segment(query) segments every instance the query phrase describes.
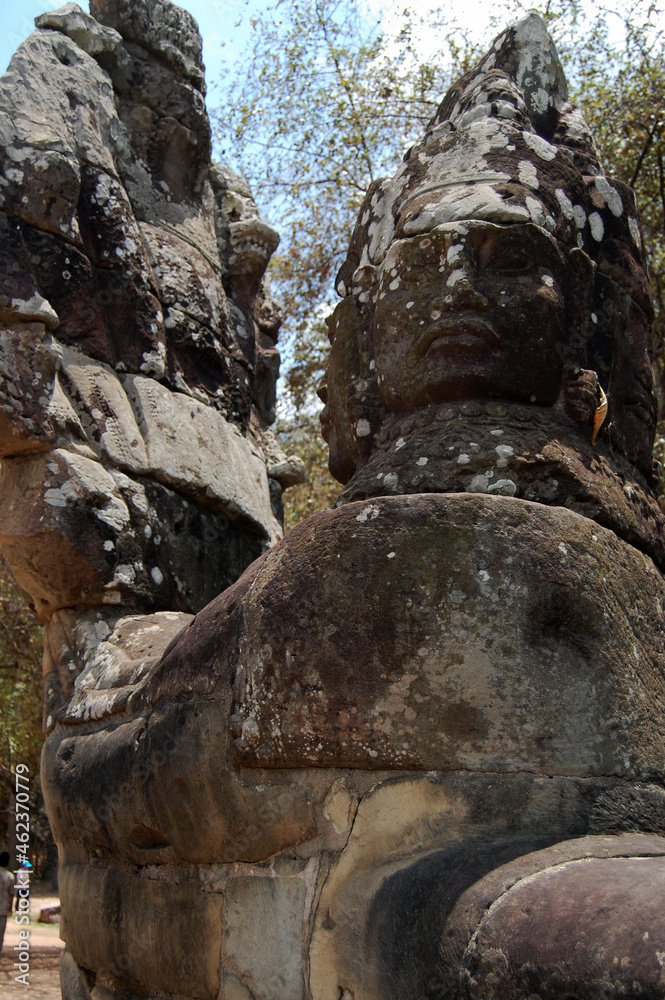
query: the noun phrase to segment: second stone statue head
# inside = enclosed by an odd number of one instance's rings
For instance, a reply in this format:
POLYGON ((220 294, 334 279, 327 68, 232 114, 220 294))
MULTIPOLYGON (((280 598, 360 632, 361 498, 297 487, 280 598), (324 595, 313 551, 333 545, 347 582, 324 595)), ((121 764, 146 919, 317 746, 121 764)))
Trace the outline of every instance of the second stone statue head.
POLYGON ((607 441, 649 478, 655 421, 650 349, 652 309, 634 192, 605 175, 593 139, 580 113, 568 102, 565 78, 553 43, 540 16, 531 14, 499 36, 481 62, 449 90, 420 143, 411 149, 393 178, 373 183, 366 197, 336 287, 343 298, 330 319, 331 356, 320 394, 326 405, 322 418, 332 473, 344 484, 367 462, 380 428, 392 414, 409 414, 453 401, 489 400, 560 411, 563 419, 590 436, 602 385, 611 398, 610 417, 603 432, 607 441))

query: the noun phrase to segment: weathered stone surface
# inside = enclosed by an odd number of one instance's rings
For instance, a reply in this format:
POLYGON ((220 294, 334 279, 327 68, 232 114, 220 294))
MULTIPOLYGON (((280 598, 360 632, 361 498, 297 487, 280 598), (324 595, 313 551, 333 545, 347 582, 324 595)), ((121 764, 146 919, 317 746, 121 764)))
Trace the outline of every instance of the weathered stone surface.
POLYGON ((303 974, 302 929, 306 916, 307 883, 297 872, 288 877, 270 875, 262 877, 258 874, 254 876, 241 876, 228 880, 225 896, 225 931, 223 953, 224 969, 233 970, 255 1000, 304 1000, 305 986, 303 974))
POLYGON ((76 964, 67 948, 62 951, 60 962, 60 980, 61 992, 63 1000, 90 1000, 90 990, 91 984, 90 980, 94 981, 94 976, 90 976, 76 964))
POLYGON ((81 610, 115 604, 139 611, 150 611, 165 607, 185 611, 198 611, 222 588, 230 584, 265 547, 264 538, 146 478, 130 478, 99 463, 92 452, 86 455, 61 448, 43 455, 4 459, 0 476, 0 544, 19 585, 30 596, 42 620, 61 608, 73 607, 81 610))
MULTIPOLYGON (((335 861, 320 894, 311 945, 311 990, 318 1000, 331 1000, 346 988, 356 997, 443 997, 458 1000, 468 996, 462 977, 466 948, 473 949, 475 932, 495 900, 522 878, 525 885, 540 871, 573 859, 664 855, 665 841, 655 836, 588 837, 557 842, 585 827, 585 802, 599 793, 592 783, 562 779, 535 779, 528 776, 440 776, 432 774, 379 782, 361 801, 348 844, 335 861)), ((501 994, 507 997, 529 995, 518 990, 501 994)))
POLYGON ((57 721, 71 723, 92 721, 123 710, 139 682, 159 660, 171 641, 192 620, 192 616, 176 612, 159 612, 152 615, 126 616, 98 611, 82 614, 64 610, 54 614, 46 625, 44 640, 45 728, 48 733, 57 721))
POLYGON ((331 448, 330 469, 346 485, 339 502, 395 493, 459 491, 492 492, 571 507, 607 526, 652 555, 662 569, 665 564, 665 531, 656 498, 652 453, 656 415, 650 341, 653 314, 634 194, 619 181, 606 177, 587 126, 566 99, 565 81, 556 51, 538 14, 532 13, 498 37, 486 56, 448 92, 424 135, 392 178, 375 182, 367 193, 337 284, 343 299, 328 323, 332 345, 327 380, 321 388, 323 429, 331 448), (590 438, 602 387, 610 407, 593 450, 590 438), (493 430, 507 435, 503 442, 486 437, 493 430), (511 447, 496 462, 497 446, 511 447))
POLYGON ((633 467, 622 457, 592 446, 590 440, 570 439, 566 416, 523 405, 473 400, 427 407, 415 414, 388 417, 376 437, 371 455, 341 494, 340 503, 368 499, 378 495, 406 495, 414 493, 471 493, 515 497, 553 506, 568 508, 603 525, 651 556, 659 567, 665 566, 665 537, 662 512, 654 494, 633 485, 633 467))
POLYGON ((97 976, 96 989, 106 978, 145 985, 170 994, 194 997, 198 1000, 216 1000, 219 986, 219 962, 222 924, 223 897, 213 893, 203 893, 195 872, 183 869, 166 880, 148 869, 143 877, 111 865, 98 866, 67 864, 61 867, 59 886, 65 917, 64 931, 73 960, 81 967, 95 970, 97 976), (107 921, 102 937, 98 914, 113 911, 114 919, 107 921), (65 918, 68 912, 78 911, 75 923, 71 927, 65 918))
POLYGON ((540 997, 582 996, 591 1000, 599 997, 633 995, 656 998, 663 995, 662 952, 665 936, 663 901, 665 897, 665 840, 658 838, 625 837, 617 838, 587 838, 580 842, 572 841, 497 869, 460 898, 444 934, 448 943, 464 912, 469 917, 471 899, 476 899, 476 921, 459 967, 459 988, 447 995, 490 998, 535 993, 540 997), (477 903, 483 886, 486 900, 481 910, 477 903), (504 877, 504 886, 497 892, 498 877, 504 877), (493 894, 486 882, 495 885, 493 894))
POLYGON ((116 136, 117 120, 109 78, 91 57, 61 32, 43 29, 35 32, 19 47, 0 83, 0 131, 3 151, 0 189, 0 208, 24 221, 80 244, 80 234, 75 216, 80 190, 82 162, 115 175, 112 150, 116 136))
POLYGON ((192 81, 205 94, 204 71, 202 60, 202 41, 196 22, 190 13, 164 0, 149 3, 132 0, 91 0, 91 14, 99 22, 116 29, 129 41, 138 42, 151 53, 167 62, 177 73, 192 81))
MULTIPOLYGON (((665 705, 661 611, 665 596, 661 575, 649 559, 605 530, 569 511, 497 496, 426 495, 377 499, 313 517, 295 529, 255 570, 254 580, 243 601, 243 643, 233 660, 235 668, 233 733, 239 763, 298 767, 324 761, 343 767, 426 769, 528 770, 543 773, 663 776, 659 715, 665 705), (366 597, 361 603, 346 581, 361 578, 366 597)), ((197 677, 188 671, 188 680, 203 697, 211 691, 211 676, 197 677)), ((186 644, 197 640, 194 626, 174 653, 184 665, 186 644)), ((197 660, 208 661, 208 647, 201 645, 197 660)))
POLYGON ((278 535, 279 527, 272 516, 265 459, 240 432, 235 425, 226 421, 216 410, 180 393, 173 393, 153 380, 129 375, 124 383, 146 446, 148 469, 155 478, 216 508, 244 521, 265 537, 278 535))
POLYGON ((272 418, 279 357, 274 345, 278 327, 262 278, 278 236, 261 221, 246 183, 210 160, 210 127, 205 107, 200 35, 190 15, 166 2, 137 3, 99 3, 90 16, 73 3, 38 18, 37 31, 20 47, 0 84, 0 134, 5 158, 0 167, 0 452, 5 460, 2 534, 10 561, 42 617, 63 606, 87 609, 113 602, 134 610, 198 610, 263 550, 266 542, 280 537, 281 490, 295 481, 297 471, 262 438, 272 418))
POLYGON ((117 51, 122 41, 121 35, 111 28, 104 27, 94 18, 81 9, 78 4, 71 2, 56 10, 47 12, 35 18, 35 27, 40 28, 52 28, 72 39, 78 46, 90 55, 97 57, 108 54, 112 54, 117 51))
MULTIPOLYGON (((451 771, 462 769, 492 774, 531 771, 629 779, 662 775, 660 729, 653 707, 662 704, 659 574, 646 557, 574 513, 498 497, 423 495, 348 506, 307 521, 248 571, 240 581, 197 617, 131 693, 117 729, 75 736, 57 727, 47 745, 45 778, 64 841, 75 828, 78 843, 92 846, 102 836, 88 790, 106 773, 104 843, 134 861, 136 830, 140 825, 162 833, 143 846, 154 860, 198 859, 268 857, 272 845, 298 842, 292 824, 307 798, 304 771, 274 771, 279 810, 268 809, 265 772, 257 771, 263 793, 239 792, 232 773, 238 765, 342 767, 451 771), (186 821, 189 811, 175 794, 173 774, 195 773, 205 796, 208 825, 186 821), (340 592, 339 581, 349 573, 348 560, 354 561, 377 605, 371 610, 340 592), (239 832, 220 836, 221 825, 252 815, 255 808, 262 818, 255 841, 238 845, 239 832), (169 732, 168 765, 160 756, 159 779, 146 788, 140 774, 154 772, 164 732, 169 732), (298 620, 284 611, 298 592, 298 620), (321 580, 316 550, 329 570, 321 580), (308 698, 296 697, 295 683, 308 691, 308 698), (135 732, 144 732, 137 757, 135 732)), ((633 828, 620 826, 605 803, 594 812, 595 829, 633 828)), ((298 821, 302 839, 314 836, 309 806, 298 821)), ((488 798, 476 793, 481 825, 488 798)))

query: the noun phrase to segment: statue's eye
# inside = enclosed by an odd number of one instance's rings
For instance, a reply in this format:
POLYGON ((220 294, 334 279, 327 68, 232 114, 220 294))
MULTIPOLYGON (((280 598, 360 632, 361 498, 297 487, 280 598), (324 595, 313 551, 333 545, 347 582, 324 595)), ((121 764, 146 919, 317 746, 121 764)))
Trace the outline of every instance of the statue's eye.
POLYGON ((504 272, 522 272, 530 269, 534 262, 526 250, 519 247, 507 247, 494 247, 487 265, 493 270, 504 272))
POLYGON ((399 278, 407 283, 412 284, 423 282, 429 279, 430 273, 430 269, 422 265, 416 264, 411 264, 405 266, 399 273, 399 278))

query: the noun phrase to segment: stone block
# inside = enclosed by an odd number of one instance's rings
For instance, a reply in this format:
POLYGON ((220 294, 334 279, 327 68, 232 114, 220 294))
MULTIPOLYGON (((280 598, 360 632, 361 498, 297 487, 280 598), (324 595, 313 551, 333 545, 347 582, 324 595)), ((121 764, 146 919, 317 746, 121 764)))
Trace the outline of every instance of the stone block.
POLYGON ((86 722, 110 716, 126 707, 128 700, 177 634, 191 622, 193 616, 176 612, 158 612, 152 615, 126 616, 100 611, 81 613, 65 610, 54 613, 44 629, 45 730, 50 731, 57 721, 86 722))
POLYGON ((122 36, 113 29, 102 26, 76 3, 70 2, 59 9, 47 12, 35 18, 35 24, 37 28, 51 29, 61 32, 73 40, 79 47, 92 56, 106 55, 114 53, 122 42, 122 36))
POLYGON ((99 980, 106 977, 143 988, 204 1000, 218 1000, 223 896, 203 892, 194 872, 184 869, 179 873, 172 869, 167 880, 148 870, 143 875, 111 865, 90 866, 64 863, 60 868, 59 882, 63 911, 72 915, 65 925, 68 947, 75 962, 81 967, 95 970, 99 980))
POLYGON ((1 469, 0 540, 4 554, 20 586, 30 596, 40 617, 46 618, 60 608, 75 607, 81 610, 106 605, 116 605, 143 611, 166 607, 192 612, 202 608, 264 550, 264 543, 257 534, 147 479, 131 479, 120 472, 107 470, 99 461, 70 450, 58 449, 44 454, 6 459, 1 469))
POLYGON ((35 32, 19 47, 0 83, 0 135, 3 153, 0 159, 0 208, 38 227, 79 243, 80 236, 75 218, 80 190, 80 162, 87 162, 115 176, 111 147, 117 127, 117 117, 109 78, 96 61, 65 35, 57 31, 43 29, 35 32), (86 81, 84 89, 80 84, 82 74, 86 81))
POLYGON ((150 474, 165 484, 247 525, 267 538, 274 534, 274 521, 271 510, 268 480, 264 459, 234 425, 225 420, 219 412, 182 393, 174 393, 152 380, 136 376, 126 376, 124 385, 146 446, 150 474))
POLYGON ((302 931, 305 918, 306 882, 297 875, 286 877, 263 877, 258 872, 256 876, 242 876, 228 879, 226 892, 223 969, 235 974, 254 1000, 305 1000, 305 987, 303 973, 302 931))
POLYGON ((65 948, 62 952, 60 960, 60 983, 62 1000, 90 1000, 90 995, 91 984, 94 980, 94 976, 79 967, 73 959, 69 950, 65 948))

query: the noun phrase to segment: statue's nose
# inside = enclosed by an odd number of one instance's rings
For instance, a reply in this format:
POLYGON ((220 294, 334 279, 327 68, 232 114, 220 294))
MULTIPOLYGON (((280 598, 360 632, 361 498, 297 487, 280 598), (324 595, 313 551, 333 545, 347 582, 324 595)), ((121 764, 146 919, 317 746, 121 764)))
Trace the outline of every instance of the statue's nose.
POLYGON ((320 380, 316 388, 316 393, 319 399, 327 406, 328 400, 328 390, 327 377, 325 374, 320 380))
POLYGON ((462 265, 458 263, 450 267, 443 275, 442 283, 437 292, 433 307, 447 313, 468 310, 486 310, 488 306, 488 299, 475 288, 475 275, 471 264, 462 265))

